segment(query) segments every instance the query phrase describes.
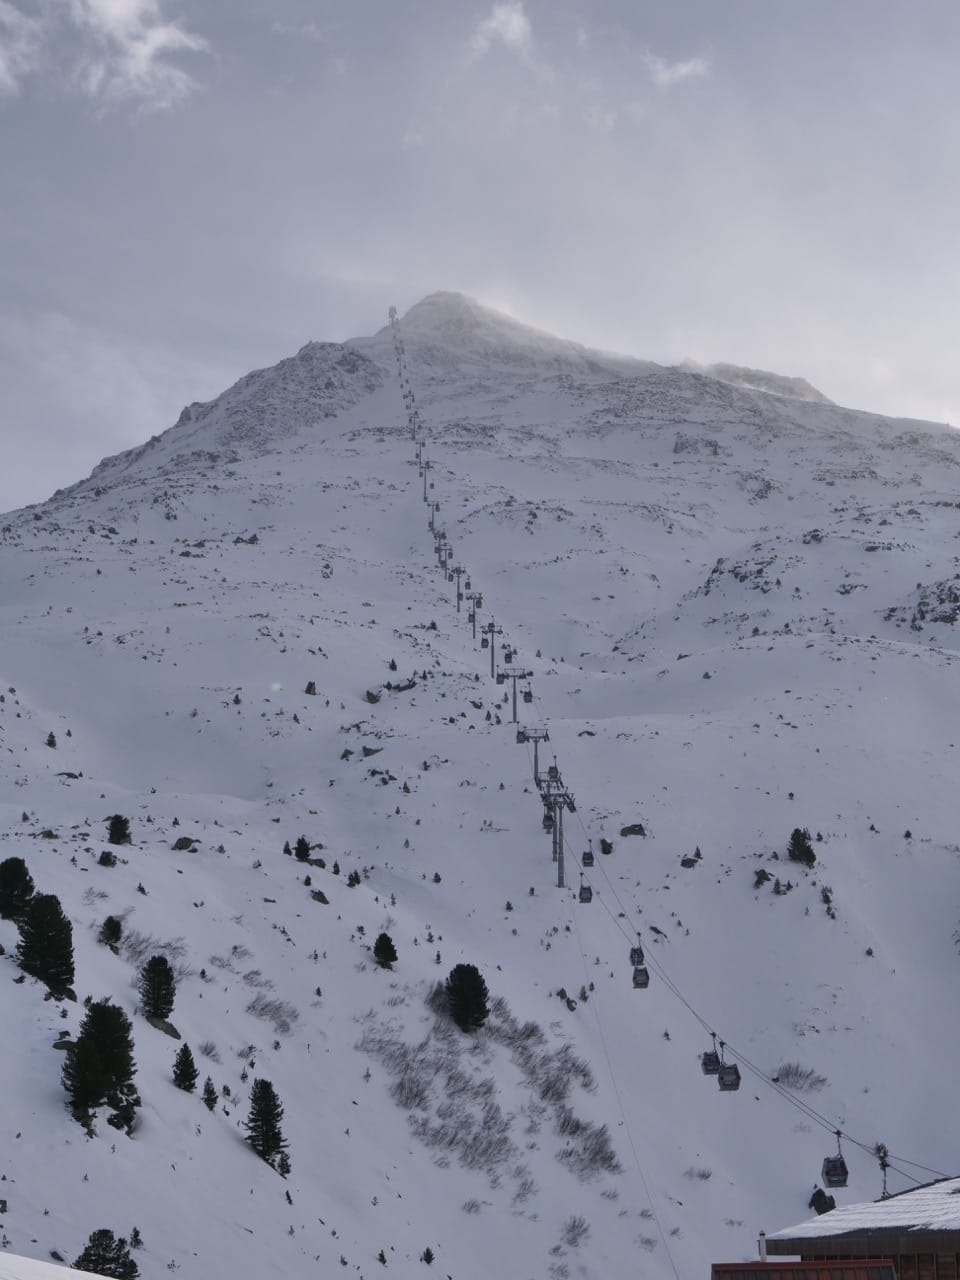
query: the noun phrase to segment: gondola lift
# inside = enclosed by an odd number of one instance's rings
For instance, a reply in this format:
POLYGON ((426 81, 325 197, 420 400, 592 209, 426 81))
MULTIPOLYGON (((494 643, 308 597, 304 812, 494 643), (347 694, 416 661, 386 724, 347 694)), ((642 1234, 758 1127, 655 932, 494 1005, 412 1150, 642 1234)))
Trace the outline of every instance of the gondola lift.
POLYGON ((635 967, 643 965, 645 961, 644 952, 640 940, 640 935, 638 932, 637 936, 638 940, 637 944, 633 945, 630 950, 630 964, 635 967))
POLYGON ((721 1039, 719 1043, 720 1053, 720 1065, 717 1074, 718 1088, 722 1091, 736 1091, 740 1089, 741 1078, 739 1067, 734 1063, 726 1064, 723 1060, 724 1043, 721 1039))
POLYGON ((595 860, 592 848, 592 842, 590 842, 590 847, 581 854, 581 866, 589 868, 594 866, 595 860))
POLYGON ((632 975, 632 984, 635 989, 646 989, 649 985, 650 978, 648 970, 644 965, 634 967, 632 975))
POLYGON ((822 1166, 822 1180, 827 1187, 834 1188, 847 1187, 848 1171, 841 1149, 841 1131, 837 1130, 835 1135, 837 1139, 837 1155, 825 1157, 822 1166))
POLYGON ((581 904, 587 904, 592 902, 593 892, 591 886, 585 883, 581 876, 581 881, 578 898, 581 904))
POLYGON ((701 1054, 701 1066, 702 1072, 706 1075, 717 1075, 720 1069, 721 1063, 720 1055, 717 1051, 716 1033, 711 1033, 713 1045, 712 1049, 708 1050, 701 1054))
POLYGON ((528 704, 533 702, 533 693, 531 689, 527 689, 523 691, 523 701, 528 704))

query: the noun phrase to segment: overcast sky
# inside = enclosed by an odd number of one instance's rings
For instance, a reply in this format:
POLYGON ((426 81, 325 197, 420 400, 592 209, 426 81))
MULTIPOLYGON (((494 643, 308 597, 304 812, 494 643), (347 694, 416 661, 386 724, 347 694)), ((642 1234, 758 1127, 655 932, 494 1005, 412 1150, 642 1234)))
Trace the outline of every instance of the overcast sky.
POLYGON ((173 424, 185 402, 211 398, 248 369, 273 363, 311 339, 341 339, 379 329, 391 302, 404 309, 434 289, 460 290, 564 337, 656 360, 728 360, 806 377, 832 398, 859 407, 960 423, 960 2, 952 0, 394 0, 0 0, 0 429, 5 447, 0 477, 0 511, 34 501, 87 474, 96 462, 173 424))

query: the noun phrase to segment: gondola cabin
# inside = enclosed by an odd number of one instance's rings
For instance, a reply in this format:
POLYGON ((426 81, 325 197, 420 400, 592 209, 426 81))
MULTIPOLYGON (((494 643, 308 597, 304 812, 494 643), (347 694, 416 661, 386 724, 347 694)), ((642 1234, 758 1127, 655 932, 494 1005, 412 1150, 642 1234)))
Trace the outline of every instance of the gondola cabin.
POLYGON ((532 690, 528 689, 523 691, 523 701, 528 704, 533 702, 533 698, 534 696, 532 690))
POLYGON ((720 1091, 736 1091, 740 1089, 741 1077, 739 1067, 735 1064, 721 1063, 717 1075, 718 1086, 720 1091))
POLYGON ((635 989, 644 989, 648 987, 650 979, 649 972, 645 966, 641 965, 633 968, 632 979, 632 984, 635 989))
POLYGON ((593 893, 591 886, 582 883, 579 890, 579 902, 583 904, 592 903, 593 893))
POLYGON ((495 678, 496 684, 501 686, 505 683, 506 677, 504 673, 498 672, 495 678))
POLYGON ((718 1075, 721 1065, 719 1053, 714 1049, 703 1052, 700 1059, 702 1072, 706 1075, 718 1075))
POLYGON ((552 832, 554 828, 554 818, 552 813, 550 810, 546 810, 543 815, 542 824, 544 831, 548 832, 552 832))
POLYGON ((631 947, 630 952, 630 964, 633 966, 643 965, 645 959, 642 946, 638 943, 631 947))
POLYGON ((489 638, 485 635, 481 637, 481 648, 485 649, 489 648, 489 638))
POLYGON ((588 868, 593 867, 595 862, 594 855, 591 848, 582 853, 581 858, 581 866, 588 868))
POLYGON ((847 1186, 848 1178, 848 1170, 843 1155, 827 1156, 823 1162, 821 1176, 823 1183, 829 1188, 842 1188, 847 1186))

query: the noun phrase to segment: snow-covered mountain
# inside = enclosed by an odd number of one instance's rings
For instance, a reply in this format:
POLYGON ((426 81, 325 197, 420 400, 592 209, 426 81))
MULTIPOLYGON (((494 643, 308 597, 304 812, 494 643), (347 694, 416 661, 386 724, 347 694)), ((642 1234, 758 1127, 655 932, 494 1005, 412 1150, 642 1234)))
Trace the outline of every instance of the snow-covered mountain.
POLYGON ((840 1128, 851 1179, 839 1203, 880 1194, 875 1142, 890 1148, 890 1190, 956 1169, 952 1115, 960 855, 953 803, 958 752, 959 440, 949 428, 840 409, 800 380, 750 370, 670 368, 588 350, 524 327, 456 294, 433 294, 400 319, 409 388, 400 388, 391 329, 343 344, 309 343, 293 358, 247 376, 211 404, 189 406, 171 429, 39 505, 4 516, 0 544, 0 859, 23 857, 40 892, 57 894, 73 924, 78 1002, 52 1000, 16 967, 17 926, 1 919, 4 1134, 0 1179, 0 1243, 20 1255, 74 1259, 94 1228, 142 1233, 142 1276, 406 1275, 551 1277, 704 1276, 710 1261, 755 1256, 756 1233, 799 1221, 840 1128), (93 1138, 67 1112, 56 1043, 79 1029, 85 997, 111 996, 133 1019, 141 1109, 131 1137, 98 1120, 93 1138), (511 722, 513 682, 490 679, 490 661, 435 554, 430 516, 483 601, 477 627, 493 625, 498 669, 532 673, 517 682, 519 728, 547 731, 540 769, 555 761, 576 806, 564 814, 566 887, 559 888, 527 745, 511 722), (137 1012, 139 966, 153 953, 167 954, 178 976, 173 1023, 221 1094, 214 1112, 170 1082, 177 1042, 137 1012), (243 1143, 253 1079, 270 1079, 282 1102, 293 1171, 283 1179, 243 1143), (435 1002, 435 986, 459 962, 478 965, 491 992, 491 1019, 476 1037, 458 1033, 435 1002), (724 1094, 699 1065, 714 1030, 742 1071, 741 1090, 724 1094), (134 841, 101 866, 109 815, 128 815, 134 841), (792 830, 809 827, 817 860, 810 869, 785 857, 792 830), (651 985, 635 991, 628 951, 640 931, 651 985), (392 972, 374 964, 371 943, 385 930, 400 954, 392 972), (108 913, 124 920, 119 955, 97 940, 108 913), (591 840, 590 904, 579 903, 579 858, 591 840), (402 390, 414 392, 425 444, 412 440, 402 390), (303 834, 314 847, 308 863, 283 854, 303 834))

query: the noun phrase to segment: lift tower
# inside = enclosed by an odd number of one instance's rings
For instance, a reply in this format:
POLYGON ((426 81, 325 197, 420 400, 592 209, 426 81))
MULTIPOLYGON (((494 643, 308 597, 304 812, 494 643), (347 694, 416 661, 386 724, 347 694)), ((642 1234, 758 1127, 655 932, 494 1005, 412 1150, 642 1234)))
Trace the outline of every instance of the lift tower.
POLYGON ((481 640, 481 646, 485 648, 489 646, 490 652, 490 672, 491 678, 495 678, 495 651, 494 636, 502 634, 502 628, 496 627, 492 618, 487 625, 481 628, 482 635, 481 640))
POLYGON ((562 889, 565 885, 564 868, 563 822, 564 811, 576 812, 574 797, 565 787, 556 764, 549 766, 541 792, 546 813, 551 816, 552 852, 553 859, 557 864, 557 886, 562 889))
POLYGON ((517 681, 523 679, 531 679, 534 673, 530 671, 521 670, 498 671, 496 677, 498 683, 501 684, 507 679, 512 680, 512 719, 511 723, 518 724, 517 703, 517 681))
POLYGON ((534 751, 534 780, 538 790, 542 792, 543 782, 539 770, 539 756, 538 749, 541 742, 549 741, 549 735, 547 729, 530 729, 518 728, 516 738, 517 744, 533 743, 534 751))

